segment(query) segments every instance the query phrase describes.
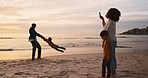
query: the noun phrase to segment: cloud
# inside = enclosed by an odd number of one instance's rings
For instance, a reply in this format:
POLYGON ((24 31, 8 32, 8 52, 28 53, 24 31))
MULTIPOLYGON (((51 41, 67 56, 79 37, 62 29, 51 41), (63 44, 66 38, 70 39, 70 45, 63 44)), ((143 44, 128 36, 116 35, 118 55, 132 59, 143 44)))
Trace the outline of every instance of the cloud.
POLYGON ((0 20, 6 19, 4 20, 8 22, 11 20, 17 20, 13 23, 19 22, 17 23, 26 23, 25 25, 28 23, 32 22, 36 22, 41 23, 46 25, 55 24, 101 24, 101 22, 98 22, 98 11, 99 11, 103 14, 101 15, 105 15, 108 9, 112 7, 115 7, 119 9, 122 13, 121 22, 123 21, 136 20, 147 20, 148 12, 148 5, 144 5, 146 4, 145 0, 143 0, 143 2, 140 0, 111 0, 113 1, 107 0, 0 0, 0 13, 1 11, 0 18, 1 16, 0 20), (142 3, 139 3, 140 2, 142 3), (125 4, 127 5, 124 5, 125 4))
POLYGON ((19 9, 15 7, 5 6, 0 6, 0 15, 9 16, 20 16, 19 12, 18 14, 19 10, 19 9))

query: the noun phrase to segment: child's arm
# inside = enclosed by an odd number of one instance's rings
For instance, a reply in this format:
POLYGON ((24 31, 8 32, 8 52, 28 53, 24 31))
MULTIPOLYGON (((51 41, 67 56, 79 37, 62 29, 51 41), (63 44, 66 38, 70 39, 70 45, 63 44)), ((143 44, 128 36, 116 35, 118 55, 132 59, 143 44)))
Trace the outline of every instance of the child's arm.
POLYGON ((48 43, 48 39, 43 36, 41 38, 46 42, 48 43))
POLYGON ((45 37, 41 37, 44 41, 48 43, 49 46, 53 46, 54 44, 46 38, 45 37))

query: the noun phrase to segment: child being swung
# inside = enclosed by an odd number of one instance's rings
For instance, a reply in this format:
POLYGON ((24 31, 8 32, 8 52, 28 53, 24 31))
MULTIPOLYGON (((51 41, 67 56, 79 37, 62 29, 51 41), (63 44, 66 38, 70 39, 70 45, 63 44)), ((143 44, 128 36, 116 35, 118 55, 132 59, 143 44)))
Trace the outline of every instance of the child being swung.
POLYGON ((63 47, 57 45, 52 42, 52 38, 50 36, 48 39, 44 37, 42 37, 43 40, 48 43, 48 45, 55 49, 55 50, 59 51, 63 53, 65 51, 62 51, 67 49, 63 47), (64 50, 61 50, 62 49, 64 50))

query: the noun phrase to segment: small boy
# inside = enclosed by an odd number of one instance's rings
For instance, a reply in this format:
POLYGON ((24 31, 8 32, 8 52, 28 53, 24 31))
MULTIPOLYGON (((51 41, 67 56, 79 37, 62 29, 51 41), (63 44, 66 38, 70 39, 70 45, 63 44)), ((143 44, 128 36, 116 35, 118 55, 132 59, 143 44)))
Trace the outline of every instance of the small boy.
POLYGON ((110 64, 111 61, 113 57, 112 49, 111 42, 109 39, 108 34, 109 33, 105 30, 103 30, 100 34, 100 35, 103 40, 102 49, 103 47, 103 55, 102 68, 102 78, 105 78, 106 68, 107 66, 107 78, 110 78, 111 73, 110 64))
POLYGON ((59 51, 63 53, 65 51, 62 51, 67 49, 63 47, 61 47, 57 45, 52 42, 52 38, 50 36, 48 39, 44 37, 42 37, 43 40, 48 43, 48 45, 55 49, 55 50, 59 51), (59 50, 61 49, 63 49, 64 50, 59 50), (60 48, 60 49, 59 49, 59 48, 60 48))

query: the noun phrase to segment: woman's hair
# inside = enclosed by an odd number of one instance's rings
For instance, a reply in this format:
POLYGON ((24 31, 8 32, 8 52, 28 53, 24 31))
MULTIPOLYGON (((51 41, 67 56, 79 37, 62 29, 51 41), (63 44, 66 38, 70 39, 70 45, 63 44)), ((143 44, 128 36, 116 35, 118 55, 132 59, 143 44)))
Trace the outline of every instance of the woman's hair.
POLYGON ((121 14, 119 10, 115 8, 110 8, 107 13, 106 15, 106 19, 107 18, 116 22, 118 22, 120 18, 121 14))

